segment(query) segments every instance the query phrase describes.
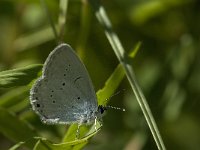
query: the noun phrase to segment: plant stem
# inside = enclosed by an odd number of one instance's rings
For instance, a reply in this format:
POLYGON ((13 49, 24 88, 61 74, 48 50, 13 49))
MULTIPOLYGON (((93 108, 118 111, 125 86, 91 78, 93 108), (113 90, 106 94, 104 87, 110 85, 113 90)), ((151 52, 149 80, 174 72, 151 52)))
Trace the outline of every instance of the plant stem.
POLYGON ((54 35, 55 38, 58 43, 58 34, 54 23, 52 17, 51 19, 51 15, 48 8, 45 0, 40 0, 43 7, 48 18, 50 24, 52 28, 54 35))
POLYGON ((58 25, 59 33, 58 31, 59 35, 59 40, 62 41, 63 41, 65 31, 66 17, 67 13, 68 3, 69 0, 60 0, 59 8, 60 8, 59 12, 58 25))

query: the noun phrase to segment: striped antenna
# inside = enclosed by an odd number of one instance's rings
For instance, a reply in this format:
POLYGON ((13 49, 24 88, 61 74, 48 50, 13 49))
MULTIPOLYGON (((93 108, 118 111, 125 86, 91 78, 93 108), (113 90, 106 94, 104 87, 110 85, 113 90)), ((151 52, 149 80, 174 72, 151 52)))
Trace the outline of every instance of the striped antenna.
POLYGON ((115 93, 105 100, 104 103, 109 100, 113 97, 119 94, 123 91, 125 91, 125 89, 122 89, 122 90, 115 93))
POLYGON ((107 109, 109 108, 114 109, 124 111, 126 110, 123 108, 116 107, 108 105, 104 107, 107 109))

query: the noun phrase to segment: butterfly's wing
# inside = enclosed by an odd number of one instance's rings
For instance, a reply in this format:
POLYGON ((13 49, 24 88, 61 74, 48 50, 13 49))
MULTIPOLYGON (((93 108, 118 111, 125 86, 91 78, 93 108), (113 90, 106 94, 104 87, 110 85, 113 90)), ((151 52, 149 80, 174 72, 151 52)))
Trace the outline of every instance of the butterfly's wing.
POLYGON ((79 122, 80 119, 83 119, 83 115, 96 111, 98 106, 97 105, 96 95, 90 78, 87 71, 85 67, 69 45, 65 44, 61 44, 53 50, 48 57, 44 65, 43 70, 43 74, 36 82, 33 86, 30 93, 30 98, 33 109, 42 118, 43 122, 50 123, 58 123, 67 124, 72 123, 79 122))

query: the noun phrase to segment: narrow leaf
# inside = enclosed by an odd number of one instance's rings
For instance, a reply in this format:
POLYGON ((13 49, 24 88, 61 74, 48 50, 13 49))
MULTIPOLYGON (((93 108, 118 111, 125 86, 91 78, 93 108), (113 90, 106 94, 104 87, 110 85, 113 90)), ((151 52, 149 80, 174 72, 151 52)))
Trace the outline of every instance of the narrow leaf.
POLYGON ((8 149, 11 150, 17 150, 17 149, 22 147, 25 143, 26 142, 20 142, 16 144, 10 148, 8 149))
MULTIPOLYGON (((97 96, 99 105, 104 105, 109 101, 107 101, 109 98, 114 92, 117 88, 121 82, 125 75, 124 69, 122 68, 121 64, 118 64, 118 65, 114 71, 111 75, 107 80, 105 83, 104 87, 97 92, 97 96)), ((141 45, 141 44, 142 43, 138 42, 133 50, 131 50, 129 57, 130 57, 132 61, 133 59, 137 53, 141 45)))
MULTIPOLYGON (((18 104, 22 102, 27 98, 29 91, 29 87, 25 86, 21 87, 20 87, 9 90, 9 91, 1 96, 0 97, 0 106, 6 108, 14 107, 18 105, 18 104)), ((20 110, 19 107, 18 110, 20 110)))
POLYGON ((38 65, 32 65, 21 68, 10 70, 0 72, 0 87, 3 88, 7 88, 19 86, 23 86, 28 84, 34 79, 39 76, 38 75, 38 74, 41 70, 42 66, 41 64, 36 64, 38 65))

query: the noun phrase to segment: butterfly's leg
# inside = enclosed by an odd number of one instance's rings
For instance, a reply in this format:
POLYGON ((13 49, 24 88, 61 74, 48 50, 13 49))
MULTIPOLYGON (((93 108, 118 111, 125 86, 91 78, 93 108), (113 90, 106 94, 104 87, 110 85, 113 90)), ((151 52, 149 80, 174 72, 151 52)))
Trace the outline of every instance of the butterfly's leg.
POLYGON ((80 128, 81 124, 79 122, 78 125, 76 133, 76 139, 79 139, 80 135, 80 128))
POLYGON ((95 129, 97 133, 97 116, 95 116, 95 129))

